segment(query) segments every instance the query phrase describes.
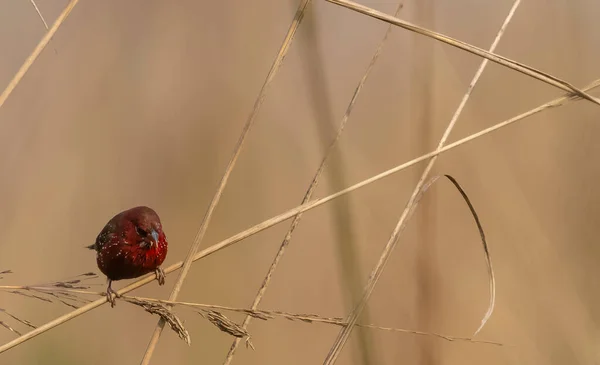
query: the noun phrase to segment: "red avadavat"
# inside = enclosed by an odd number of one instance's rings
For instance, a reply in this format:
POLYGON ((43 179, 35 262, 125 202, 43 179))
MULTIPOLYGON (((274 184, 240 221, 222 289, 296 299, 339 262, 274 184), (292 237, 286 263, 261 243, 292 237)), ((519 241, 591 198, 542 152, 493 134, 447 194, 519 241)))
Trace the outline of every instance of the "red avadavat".
POLYGON ((168 243, 162 228, 160 218, 152 208, 140 206, 119 213, 110 220, 98 235, 94 244, 86 247, 97 252, 97 264, 99 268, 108 278, 107 297, 113 308, 117 294, 111 287, 112 281, 135 278, 154 271, 160 286, 164 284, 165 275, 160 266, 166 258, 168 247, 168 243))

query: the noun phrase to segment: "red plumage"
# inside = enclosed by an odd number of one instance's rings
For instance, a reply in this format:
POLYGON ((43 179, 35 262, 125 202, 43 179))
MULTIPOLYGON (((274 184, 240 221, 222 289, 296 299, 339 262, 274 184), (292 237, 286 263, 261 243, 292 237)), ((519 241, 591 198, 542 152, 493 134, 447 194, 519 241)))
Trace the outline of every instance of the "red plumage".
POLYGON ((168 249, 168 243, 159 217, 153 209, 143 206, 139 206, 122 212, 116 215, 109 221, 98 235, 94 244, 87 248, 97 251, 97 264, 99 268, 108 278, 107 297, 114 308, 115 302, 112 294, 116 295, 111 286, 112 281, 135 278, 155 271, 160 285, 164 285, 164 273, 160 267, 166 257, 168 249))

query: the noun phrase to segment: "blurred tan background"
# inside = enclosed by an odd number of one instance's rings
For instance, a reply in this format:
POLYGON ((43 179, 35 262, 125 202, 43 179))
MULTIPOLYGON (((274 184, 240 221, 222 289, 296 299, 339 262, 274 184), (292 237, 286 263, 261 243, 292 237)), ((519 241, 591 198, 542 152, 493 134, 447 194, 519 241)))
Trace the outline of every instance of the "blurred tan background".
MULTIPOLYGON (((33 284, 97 270, 93 253, 85 249, 112 215, 135 205, 146 204, 159 211, 170 243, 166 266, 184 258, 295 11, 298 1, 81 1, 0 111, 0 268, 14 270, 0 284, 33 284)), ((600 108, 583 101, 546 112, 442 155, 434 172, 454 175, 469 194, 486 230, 497 277, 496 311, 478 338, 506 343, 504 348, 371 330, 355 331, 337 363, 343 364, 596 364, 600 359, 598 322, 600 297, 596 283, 600 251, 597 240, 600 196, 596 189, 600 166, 597 162, 600 108)), ((319 0, 314 0, 260 112, 202 245, 203 248, 299 204, 354 90, 388 25, 319 0)), ((435 148, 481 59, 400 29, 394 29, 366 86, 316 193, 320 198, 435 148)), ((476 228, 458 193, 444 180, 427 194, 400 241, 367 307, 369 323, 469 337, 477 327, 488 301, 486 270, 476 228)), ((260 308, 343 317, 352 308, 351 289, 364 285, 425 164, 420 164, 305 214, 260 308)), ((589 0, 523 1, 496 52, 582 86, 599 77, 600 3, 589 0)), ((138 364, 158 318, 120 301, 116 308, 102 307, 0 355, 0 364, 138 364)), ((290 223, 286 222, 193 264, 179 299, 248 308, 290 223)), ((490 63, 450 138, 456 140, 559 96, 562 91, 490 63)), ((240 346, 233 364, 321 364, 340 328, 275 319, 250 324, 255 351, 240 346)), ((511 6, 513 1, 439 0, 406 0, 400 17, 487 49, 511 6)), ((28 0, 3 0, 0 5, 0 88, 4 88, 45 32, 43 25, 28 0)), ((221 364, 232 340, 190 310, 178 309, 193 340, 190 348, 170 330, 164 331, 152 364, 221 364)), ((0 292, 2 306, 39 326, 71 309, 0 292)), ((133 293, 166 299, 177 275, 170 275, 164 288, 153 283, 133 293)), ((38 0, 38 6, 51 25, 68 1, 38 0)), ((364 2, 368 6, 393 14, 396 1, 364 2)), ((12 340, 15 334, 0 328, 0 343, 12 340)), ((96 281, 100 291, 106 283, 103 276, 96 281)))

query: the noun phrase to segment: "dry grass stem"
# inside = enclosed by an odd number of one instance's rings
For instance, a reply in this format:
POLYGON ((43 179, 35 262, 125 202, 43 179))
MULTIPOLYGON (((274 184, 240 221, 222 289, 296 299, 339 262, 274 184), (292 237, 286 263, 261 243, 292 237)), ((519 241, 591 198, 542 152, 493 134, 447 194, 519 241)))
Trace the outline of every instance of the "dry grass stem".
MULTIPOLYGON (((342 190, 323 198, 313 200, 305 204, 296 207, 256 225, 207 248, 195 254, 192 261, 196 261, 290 218, 300 213, 313 209, 326 203, 419 163, 430 158, 446 152, 532 116, 546 110, 563 106, 567 101, 582 100, 579 96, 572 93, 567 93, 562 96, 523 113, 451 143, 440 149, 435 150, 371 177, 342 190)), ((49 322, 1 346, 0 353, 4 352, 49 330, 100 306, 106 303, 106 298, 101 298, 49 322)), ((119 290, 118 294, 122 295, 155 281, 155 274, 149 274, 138 279, 119 290)), ((183 262, 177 262, 164 269, 166 275, 182 268, 183 262)), ((600 86, 600 79, 597 79, 582 90, 589 91, 600 86)))
POLYGON ((89 272, 82 274, 70 279, 42 284, 19 286, 14 285, 0 286, 0 290, 6 291, 12 294, 20 295, 50 303, 54 302, 58 302, 75 309, 78 308, 78 304, 85 304, 90 302, 89 300, 76 295, 77 294, 87 294, 86 290, 90 288, 92 284, 83 285, 84 282, 90 280, 98 278, 97 274, 89 272))
MULTIPOLYGON (((36 328, 32 323, 27 320, 20 318, 9 312, 5 309, 4 308, 0 308, 0 312, 5 314, 6 316, 10 317, 18 322, 34 329, 36 328)), ((5 328, 19 336, 22 336, 22 333, 12 327, 5 322, 0 320, 0 326, 4 327, 5 328)), ((0 275, 12 274, 12 270, 2 270, 4 271, 0 271, 0 275)), ((1 279, 5 278, 2 276, 0 276, 0 280, 1 279)))
POLYGON ((146 311, 152 314, 156 314, 169 325, 172 330, 183 340, 189 345, 191 345, 191 339, 188 332, 184 327, 182 321, 165 305, 161 303, 146 301, 141 301, 133 299, 129 299, 128 302, 141 307, 146 311))
POLYGON ((19 336, 22 336, 22 333, 16 330, 4 322, 2 321, 0 321, 0 326, 4 327, 5 328, 19 336))
MULTIPOLYGON (((311 199, 333 150, 336 146, 344 130, 357 99, 376 62, 380 55, 384 45, 393 27, 389 25, 372 58, 356 88, 338 128, 336 135, 329 145, 321 162, 306 192, 301 204, 305 204, 311 199)), ((257 309, 264 295, 273 275, 291 240, 294 231, 301 220, 302 215, 301 213, 295 216, 265 277, 253 301, 251 308, 253 310, 257 309)), ((242 338, 236 337, 233 342, 227 354, 223 364, 227 365, 231 363, 236 350, 242 338)), ((241 326, 245 330, 253 317, 252 315, 247 315, 241 326)), ((398 15, 403 6, 400 2, 396 11, 396 15, 398 15)))
POLYGON ((26 297, 40 300, 45 302, 52 303, 52 300, 41 296, 29 293, 16 290, 12 290, 14 291, 9 291, 9 293, 19 295, 26 297))
MULTIPOLYGON (((489 294, 489 304, 486 312, 482 318, 479 326, 474 333, 472 337, 476 336, 481 330, 492 315, 495 306, 496 288, 496 283, 495 276, 487 242, 479 217, 466 193, 457 181, 450 175, 445 174, 444 176, 454 185, 461 195, 470 210, 472 216, 477 226, 484 251, 484 255, 488 272, 489 294)), ((424 194, 439 178, 441 176, 435 176, 428 181, 423 187, 415 200, 415 203, 409 217, 414 213, 417 205, 424 194)))
POLYGON ((34 325, 29 321, 18 317, 12 314, 4 309, 0 308, 0 312, 2 312, 19 322, 31 328, 35 329, 37 327, 34 325))
POLYGON ((495 305, 496 291, 496 281, 490 254, 486 239, 485 234, 477 214, 467 195, 455 179, 449 175, 445 175, 455 186, 467 204, 478 228, 484 251, 484 255, 488 272, 489 294, 489 304, 486 312, 482 318, 479 326, 471 337, 475 337, 483 328, 493 313, 495 305))
MULTIPOLYGON (((172 305, 177 305, 199 309, 211 312, 218 313, 219 318, 224 317, 228 323, 227 326, 235 327, 233 334, 228 331, 231 329, 221 329, 220 326, 216 326, 223 331, 237 337, 249 336, 246 330, 240 327, 235 324, 231 324, 229 319, 216 311, 219 310, 246 314, 260 320, 271 320, 277 318, 283 318, 292 321, 296 321, 304 323, 319 323, 343 326, 347 325, 343 318, 335 317, 325 317, 313 314, 296 314, 280 311, 248 309, 206 304, 175 301, 169 301, 150 298, 128 296, 124 296, 123 299, 128 301, 133 300, 141 303, 146 302, 155 302, 172 305)), ((471 338, 451 336, 435 333, 380 326, 369 324, 357 324, 355 326, 393 332, 405 333, 414 335, 429 336, 435 337, 447 341, 465 341, 473 343, 503 346, 502 343, 490 341, 476 340, 471 338)))
POLYGON ((11 292, 12 291, 28 291, 51 292, 56 292, 74 294, 97 295, 105 295, 105 292, 94 292, 86 290, 72 289, 68 289, 57 287, 45 287, 26 285, 8 285, 6 286, 0 286, 0 290, 11 292))
POLYGON ((559 88, 565 91, 574 93, 585 99, 594 103, 600 105, 600 100, 575 87, 569 83, 549 74, 536 69, 532 67, 482 49, 467 43, 407 22, 398 18, 348 0, 324 0, 326 1, 349 9, 357 12, 386 22, 419 34, 426 36, 471 53, 487 59, 491 61, 542 81, 548 84, 559 88))
MULTIPOLYGON (((235 147, 233 155, 227 167, 216 192, 212 200, 197 234, 184 261, 182 269, 172 291, 169 300, 175 300, 176 299, 191 265, 193 261, 193 256, 197 251, 201 243, 213 213, 218 203, 241 151, 243 144, 248 133, 253 125, 259 110, 265 98, 268 88, 275 77, 289 49, 298 28, 303 18, 305 10, 311 0, 302 0, 294 17, 277 55, 272 65, 256 100, 253 108, 244 126, 239 139, 235 147)), ((143 365, 148 365, 165 324, 165 320, 161 318, 151 338, 141 363, 143 365)))
MULTIPOLYGON (((4 313, 7 316, 28 327, 30 327, 34 329, 36 328, 32 323, 27 320, 18 317, 2 308, 0 308, 0 313, 4 313)), ((4 321, 0 320, 0 326, 1 326, 14 333, 18 336, 22 336, 22 333, 14 328, 4 321)))
MULTIPOLYGON (((416 199, 422 189, 431 170, 437 159, 437 155, 431 159, 423 172, 408 201, 381 255, 379 260, 370 275, 360 300, 348 317, 347 321, 349 325, 342 328, 324 361, 324 364, 329 365, 334 364, 347 340, 373 291, 384 269, 386 264, 398 241, 401 233, 404 229, 408 221, 407 219, 417 199, 416 199)), ((487 64, 487 59, 484 59, 474 76, 465 94, 439 142, 437 149, 438 151, 443 148, 474 88, 487 64)), ((516 0, 505 19, 490 48, 490 52, 494 51, 520 3, 520 0, 516 0)), ((493 309, 493 301, 490 308, 493 309)))
POLYGON ((44 26, 46 30, 49 30, 48 25, 46 21, 43 16, 34 0, 30 0, 31 3, 35 9, 44 26))
POLYGON ((45 34, 29 57, 26 60, 14 76, 0 96, 0 109, 7 99, 32 65, 50 41, 53 36, 69 15, 79 0, 71 0, 64 9, 53 24, 51 28, 45 34))
MULTIPOLYGON (((472 337, 451 337, 433 333, 394 329, 396 331, 417 334, 425 334, 443 338, 450 341, 459 339, 474 342, 480 342, 473 339, 487 321, 493 312, 495 301, 495 276, 484 231, 477 213, 468 196, 458 182, 450 175, 443 175, 452 183, 459 192, 470 210, 476 224, 479 232, 488 271, 490 290, 490 302, 488 309, 481 322, 480 326, 472 337)), ((422 186, 415 198, 410 210, 407 213, 405 222, 408 222, 414 213, 420 201, 427 190, 438 180, 440 176, 435 176, 422 186)), ((340 319, 340 324, 345 329, 351 326, 361 326, 355 322, 340 319)), ((407 225, 405 223, 399 230, 397 238, 407 225)), ((496 342, 483 341, 483 343, 502 345, 496 342)), ((361 327, 374 327, 371 325, 361 327)), ((334 356, 332 361, 336 361, 334 356)), ((380 327, 377 328, 385 329, 380 327)))

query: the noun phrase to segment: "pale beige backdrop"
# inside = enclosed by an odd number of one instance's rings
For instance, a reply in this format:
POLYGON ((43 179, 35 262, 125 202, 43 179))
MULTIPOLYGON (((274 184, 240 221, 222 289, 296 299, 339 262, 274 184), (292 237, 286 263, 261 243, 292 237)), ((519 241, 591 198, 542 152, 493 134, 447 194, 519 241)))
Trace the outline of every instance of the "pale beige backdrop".
MULTIPOLYGON (((170 243, 167 266, 184 258, 292 17, 299 1, 254 0, 176 1, 85 1, 81 1, 0 111, 0 268, 14 270, 0 284, 33 284, 97 270, 93 253, 85 250, 108 219, 118 211, 140 204, 150 205, 160 213, 170 243)), ((453 174, 468 192, 486 229, 497 275, 497 310, 478 337, 507 344, 504 348, 368 330, 353 333, 338 364, 593 364, 600 360, 598 275, 599 161, 600 107, 581 101, 539 115, 447 153, 438 162, 434 172, 453 174)), ((281 70, 269 92, 205 238, 204 248, 300 203, 305 190, 387 25, 319 0, 314 0, 281 70)), ((346 131, 316 194, 322 197, 435 148, 481 59, 398 28, 394 30, 357 104, 346 131)), ((380 325, 468 336, 476 329, 487 304, 486 270, 476 228, 458 193, 444 180, 427 195, 396 249, 368 305, 368 321, 380 325)), ((261 307, 266 309, 344 317, 352 307, 350 289, 363 286, 424 167, 423 163, 305 214, 261 307)), ((554 74, 580 87, 600 77, 600 3, 592 0, 523 0, 496 52, 554 74)), ((0 355, 0 364, 138 364, 157 319, 134 306, 121 302, 113 310, 106 305, 0 355)), ((248 307, 290 222, 283 223, 194 264, 181 293, 180 300, 248 307)), ((455 140, 560 96, 561 91, 492 63, 486 70, 450 139, 455 140)), ((249 328, 256 351, 240 347, 233 364, 320 364, 340 329, 326 325, 280 321, 254 321, 249 328)), ((512 5, 511 0, 407 0, 400 17, 487 49, 512 5)), ((0 11, 0 88, 4 88, 45 32, 29 0, 1 0, 0 11)), ((189 310, 178 310, 193 338, 190 348, 171 331, 164 331, 152 364, 221 364, 232 339, 189 310)), ((0 293, 1 306, 39 325, 69 311, 67 307, 0 293)), ((38 0, 39 8, 52 24, 67 0, 38 0)), ((165 288, 153 283, 134 293, 166 298, 177 275, 169 275, 165 288)), ((388 1, 362 3, 392 14, 397 3, 388 1)), ((15 334, 0 328, 0 343, 12 340, 15 334)), ((26 330, 0 314, 0 319, 26 330)), ((104 289, 104 277, 95 281, 104 289)))

